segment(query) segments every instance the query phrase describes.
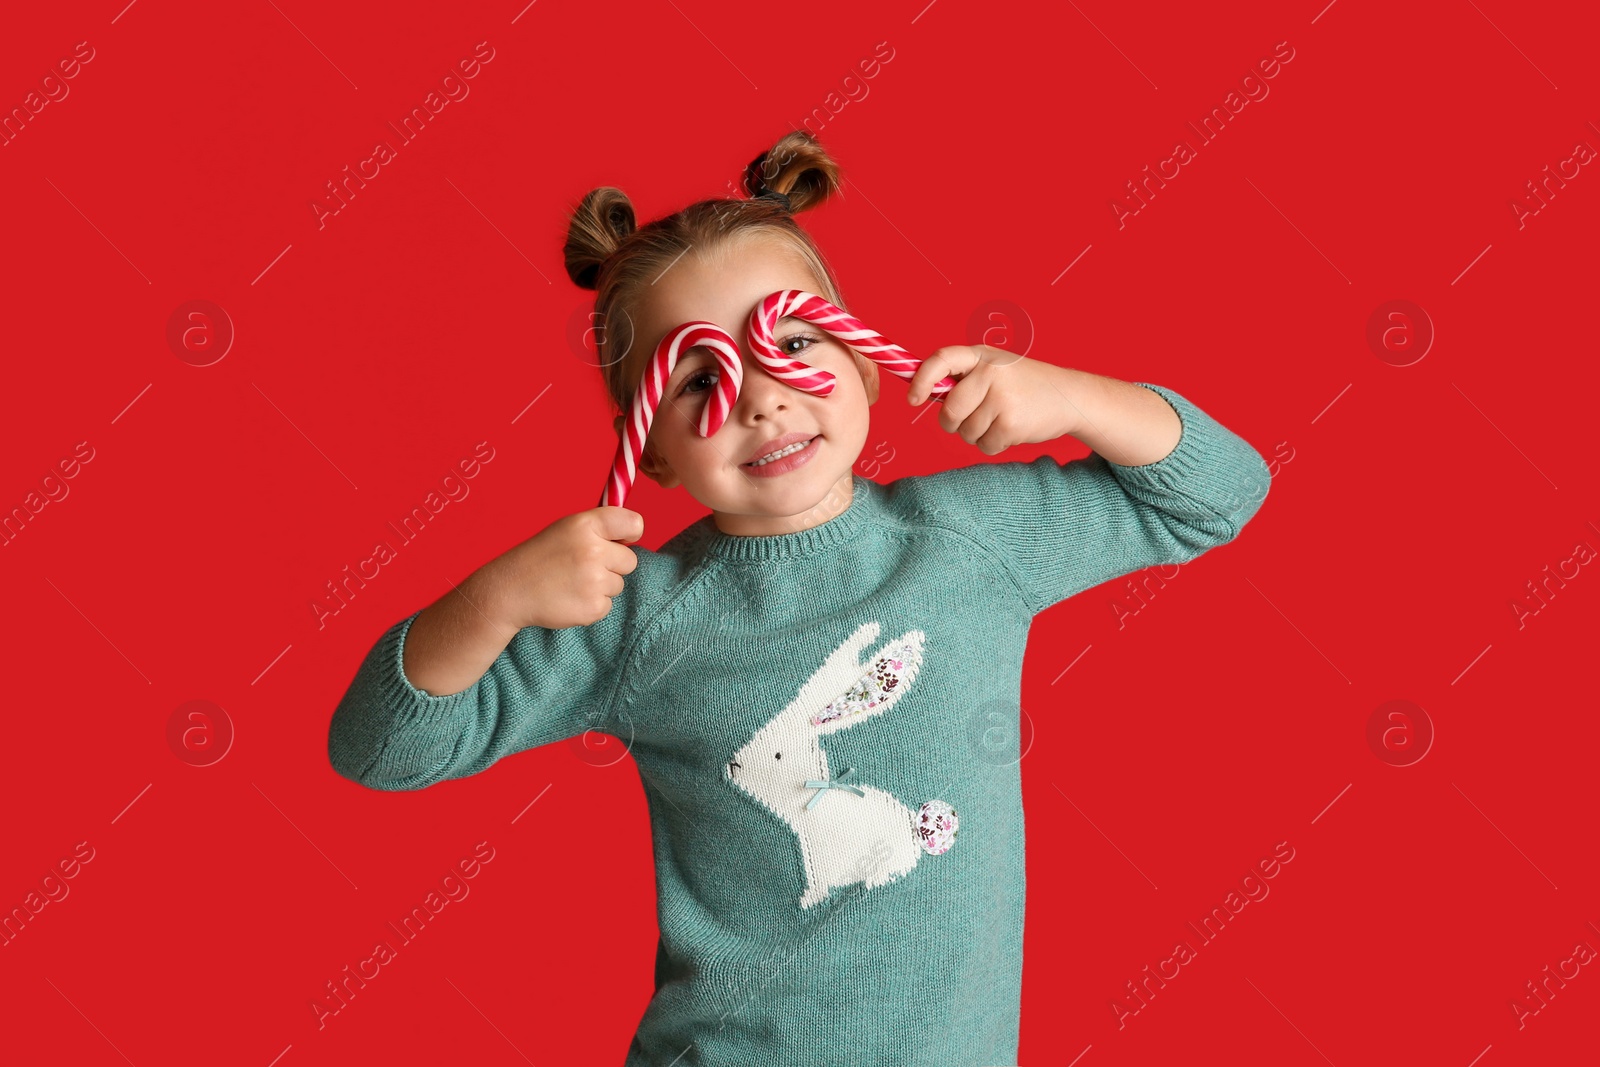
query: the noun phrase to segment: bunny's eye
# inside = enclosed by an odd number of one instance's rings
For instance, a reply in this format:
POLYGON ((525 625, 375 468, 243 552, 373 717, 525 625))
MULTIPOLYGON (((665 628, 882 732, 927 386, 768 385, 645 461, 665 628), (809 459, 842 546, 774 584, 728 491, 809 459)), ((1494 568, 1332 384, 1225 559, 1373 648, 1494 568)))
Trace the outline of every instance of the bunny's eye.
POLYGON ((775 759, 777 759, 781 760, 781 752, 777 752, 779 753, 775 753, 775 759))

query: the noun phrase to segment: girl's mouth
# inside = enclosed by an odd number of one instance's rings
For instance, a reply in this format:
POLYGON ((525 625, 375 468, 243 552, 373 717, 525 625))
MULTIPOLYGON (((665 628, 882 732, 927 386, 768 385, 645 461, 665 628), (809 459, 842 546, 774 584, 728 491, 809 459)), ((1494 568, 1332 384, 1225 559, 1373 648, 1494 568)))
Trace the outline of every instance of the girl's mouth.
POLYGON ((794 444, 753 462, 741 464, 741 469, 759 476, 773 476, 793 470, 807 463, 816 452, 816 444, 821 438, 820 433, 807 441, 794 444))

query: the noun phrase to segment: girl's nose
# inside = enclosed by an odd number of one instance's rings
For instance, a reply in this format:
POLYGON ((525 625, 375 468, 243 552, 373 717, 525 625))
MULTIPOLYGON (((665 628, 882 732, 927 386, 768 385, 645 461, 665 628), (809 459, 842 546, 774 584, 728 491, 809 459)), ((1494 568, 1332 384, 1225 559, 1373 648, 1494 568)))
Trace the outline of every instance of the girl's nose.
POLYGON ((787 409, 789 401, 787 394, 793 391, 793 387, 772 376, 765 368, 752 359, 746 364, 738 395, 733 412, 741 422, 748 422, 756 413, 768 417, 787 409))

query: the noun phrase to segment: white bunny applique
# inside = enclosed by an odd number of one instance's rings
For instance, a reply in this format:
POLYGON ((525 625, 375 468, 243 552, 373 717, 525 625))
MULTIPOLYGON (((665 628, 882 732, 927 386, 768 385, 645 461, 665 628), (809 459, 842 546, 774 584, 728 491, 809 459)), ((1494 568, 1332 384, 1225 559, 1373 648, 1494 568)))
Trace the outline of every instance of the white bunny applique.
POLYGON ((833 887, 863 882, 868 889, 890 882, 913 868, 923 854, 942 854, 953 844, 958 824, 955 809, 941 800, 926 801, 915 812, 885 791, 853 781, 855 767, 833 776, 819 738, 888 711, 911 687, 921 666, 925 634, 915 629, 884 645, 863 664, 860 652, 879 636, 879 622, 865 622, 818 667, 788 706, 763 725, 724 767, 724 777, 783 818, 798 838, 807 885, 799 904, 805 909, 826 899, 833 887))

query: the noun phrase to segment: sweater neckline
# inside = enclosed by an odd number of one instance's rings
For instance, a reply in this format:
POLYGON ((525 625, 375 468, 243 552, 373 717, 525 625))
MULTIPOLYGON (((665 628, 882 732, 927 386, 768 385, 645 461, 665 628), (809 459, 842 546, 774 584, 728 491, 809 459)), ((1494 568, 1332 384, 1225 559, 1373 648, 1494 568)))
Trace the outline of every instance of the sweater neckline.
POLYGON ((716 527, 714 517, 709 515, 704 519, 710 531, 705 550, 706 557, 729 561, 772 561, 795 558, 848 542, 869 525, 878 512, 877 483, 852 471, 852 500, 843 512, 820 524, 804 530, 774 535, 738 535, 725 533, 716 527))

